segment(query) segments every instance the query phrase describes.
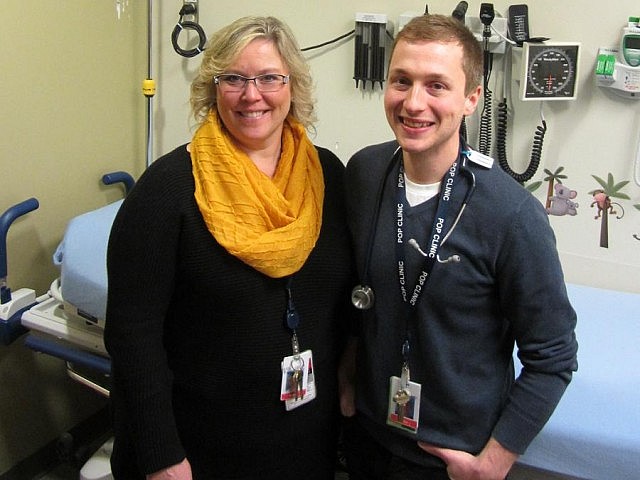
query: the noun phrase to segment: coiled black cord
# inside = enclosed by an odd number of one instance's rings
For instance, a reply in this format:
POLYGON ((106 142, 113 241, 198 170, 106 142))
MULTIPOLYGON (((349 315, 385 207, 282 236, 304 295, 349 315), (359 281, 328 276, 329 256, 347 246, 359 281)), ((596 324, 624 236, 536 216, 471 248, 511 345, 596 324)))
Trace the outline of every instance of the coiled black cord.
POLYGON ((540 164, 544 139, 547 130, 547 126, 546 122, 543 118, 534 135, 529 164, 524 172, 519 174, 513 171, 510 167, 508 163, 506 151, 508 114, 507 113, 507 101, 505 97, 498 105, 496 133, 496 154, 498 162, 501 168, 521 184, 523 184, 534 176, 540 164))
POLYGON ((483 53, 483 67, 484 71, 483 78, 483 109, 480 118, 479 133, 478 148, 479 152, 486 155, 490 155, 492 135, 492 92, 489 87, 489 84, 492 73, 493 63, 493 54, 488 51, 488 44, 485 44, 485 49, 483 53))
POLYGON ((179 21, 174 28, 171 37, 173 48, 181 56, 189 58, 193 57, 204 51, 206 43, 206 36, 201 26, 195 22, 187 21, 179 21), (181 48, 178 43, 178 37, 183 30, 194 30, 198 34, 199 40, 198 46, 194 48, 186 50, 181 48))
POLYGON ((530 175, 522 182, 529 180, 533 175, 537 169, 541 160, 543 144, 545 135, 547 130, 547 125, 545 120, 542 120, 541 125, 537 126, 534 135, 533 143, 530 158, 530 163, 525 173, 527 173, 531 170, 530 175))
POLYGON ((490 154, 492 123, 492 93, 485 83, 483 103, 484 103, 480 119, 479 132, 479 140, 478 142, 479 152, 488 155, 490 154))
POLYGON ((188 4, 184 4, 179 13, 180 19, 174 28, 171 35, 172 45, 176 53, 184 57, 190 58, 195 56, 204 51, 207 39, 204 31, 200 25, 196 22, 183 20, 186 15, 195 15, 197 9, 194 5, 188 4), (199 41, 197 47, 186 50, 181 48, 178 43, 178 39, 182 30, 193 30, 197 33, 199 41))
POLYGON ((504 165, 508 166, 507 159, 506 145, 507 143, 508 117, 508 107, 506 98, 502 98, 504 99, 498 104, 497 111, 496 138, 496 156, 500 166, 504 169, 504 165))

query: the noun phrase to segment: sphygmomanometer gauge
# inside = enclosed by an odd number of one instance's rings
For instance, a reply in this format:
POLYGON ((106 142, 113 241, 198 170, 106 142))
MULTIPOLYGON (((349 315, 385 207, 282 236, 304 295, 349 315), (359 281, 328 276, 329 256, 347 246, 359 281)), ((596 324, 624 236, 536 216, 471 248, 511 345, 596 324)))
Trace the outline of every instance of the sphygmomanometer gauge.
POLYGON ((576 99, 579 44, 573 43, 536 44, 524 42, 523 62, 525 70, 521 100, 567 100, 576 99))

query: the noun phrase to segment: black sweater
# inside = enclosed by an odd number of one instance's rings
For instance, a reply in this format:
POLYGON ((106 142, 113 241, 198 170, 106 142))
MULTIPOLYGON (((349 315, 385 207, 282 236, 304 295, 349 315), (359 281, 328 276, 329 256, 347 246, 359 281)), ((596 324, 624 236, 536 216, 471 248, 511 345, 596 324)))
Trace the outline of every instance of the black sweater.
POLYGON ((186 456, 191 463, 195 478, 303 478, 333 478, 337 401, 336 363, 342 343, 342 329, 351 313, 348 294, 353 283, 353 271, 343 201, 343 165, 330 151, 318 148, 324 173, 325 191, 322 230, 317 244, 301 270, 293 275, 293 300, 302 320, 298 332, 301 350, 312 349, 317 388, 317 399, 288 413, 279 398, 282 358, 291 354, 291 333, 283 324, 286 301, 285 279, 274 279, 261 274, 224 250, 207 230, 194 198, 194 183, 189 155, 184 145, 151 164, 126 199, 114 222, 108 249, 109 285, 105 342, 112 359, 113 375, 112 397, 115 441, 112 463, 115 478, 135 478, 181 461, 186 456))

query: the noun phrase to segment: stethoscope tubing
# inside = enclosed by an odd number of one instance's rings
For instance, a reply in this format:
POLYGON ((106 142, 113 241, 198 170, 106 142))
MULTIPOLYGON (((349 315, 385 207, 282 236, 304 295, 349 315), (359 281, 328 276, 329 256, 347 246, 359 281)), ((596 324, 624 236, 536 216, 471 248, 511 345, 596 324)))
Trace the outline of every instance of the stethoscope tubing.
MULTIPOLYGON (((389 175, 399 160, 398 153, 402 151, 400 145, 394 152, 389 163, 386 168, 378 190, 378 194, 376 204, 373 213, 373 221, 370 228, 365 259, 361 279, 361 283, 352 289, 352 303, 359 309, 368 309, 372 307, 375 298, 373 290, 369 285, 370 264, 373 254, 373 247, 377 233, 380 214, 384 197, 385 186, 389 175)), ((466 177, 469 183, 468 189, 466 193, 459 211, 451 227, 443 238, 440 246, 444 245, 456 227, 472 196, 476 188, 476 181, 475 174, 467 167, 468 149, 465 143, 463 148, 460 153, 460 173, 466 177)), ((438 258, 439 263, 447 263, 447 260, 441 260, 438 258)), ((455 255, 451 257, 459 261, 459 256, 455 255)))
POLYGON ((378 191, 377 199, 373 217, 374 221, 372 226, 370 229, 368 238, 367 251, 364 266, 362 280, 363 278, 363 285, 367 284, 366 280, 368 280, 369 266, 373 252, 373 247, 376 234, 384 195, 385 185, 390 174, 399 159, 397 157, 398 153, 402 151, 399 145, 395 150, 385 170, 385 173, 381 181, 378 191))

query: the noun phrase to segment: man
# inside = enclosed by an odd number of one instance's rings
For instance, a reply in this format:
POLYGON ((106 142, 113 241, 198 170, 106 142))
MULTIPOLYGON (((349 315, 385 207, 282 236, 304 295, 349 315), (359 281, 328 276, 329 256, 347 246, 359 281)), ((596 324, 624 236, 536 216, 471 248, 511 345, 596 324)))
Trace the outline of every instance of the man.
POLYGON ((458 21, 438 14, 416 17, 398 33, 392 51, 384 100, 386 115, 397 141, 370 146, 355 154, 347 166, 347 198, 349 221, 363 284, 354 290, 354 303, 364 308, 358 339, 354 341, 355 373, 347 357, 340 379, 356 378, 355 412, 345 395, 341 409, 346 416, 357 412, 345 430, 345 450, 352 478, 405 478, 471 480, 502 479, 551 415, 577 367, 576 316, 568 300, 554 237, 542 205, 487 157, 469 149, 458 133, 464 117, 474 113, 481 94, 482 52, 471 32, 458 21), (516 342, 523 370, 515 380, 512 353, 516 342))

